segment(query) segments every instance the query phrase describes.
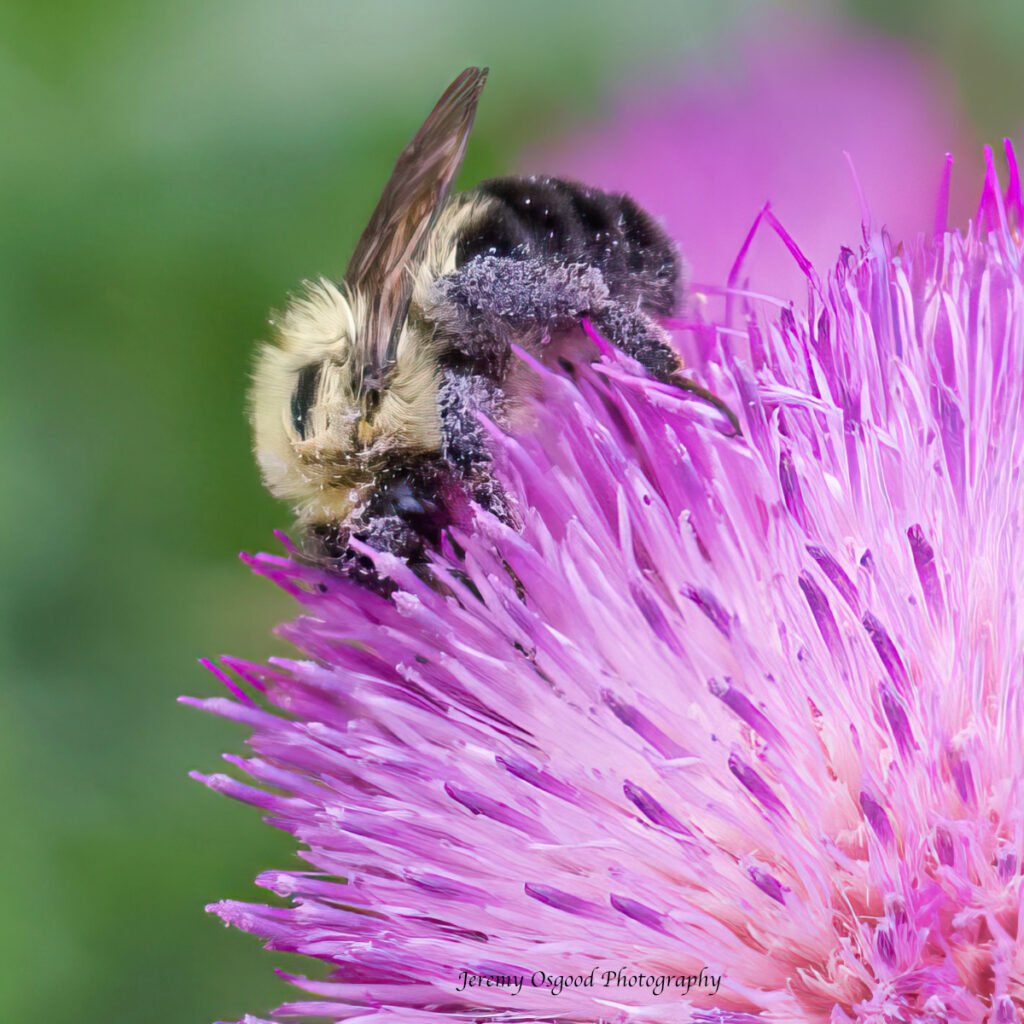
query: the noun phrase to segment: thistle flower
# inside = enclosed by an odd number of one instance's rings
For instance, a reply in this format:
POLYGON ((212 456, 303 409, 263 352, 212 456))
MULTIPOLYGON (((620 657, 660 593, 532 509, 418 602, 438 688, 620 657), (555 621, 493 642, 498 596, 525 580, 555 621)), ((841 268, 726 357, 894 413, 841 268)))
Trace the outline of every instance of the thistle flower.
POLYGON ((701 405, 642 377, 612 350, 570 375, 534 364, 545 391, 529 428, 494 439, 525 520, 517 533, 482 515, 437 565, 451 592, 432 590, 399 563, 374 556, 401 587, 390 601, 284 556, 256 555, 251 566, 294 594, 304 614, 281 631, 306 657, 262 667, 226 657, 215 669, 234 697, 189 701, 250 726, 252 758, 227 757, 254 782, 200 775, 210 787, 257 806, 298 840, 308 870, 270 870, 257 881, 280 898, 266 905, 224 902, 211 907, 225 922, 329 965, 327 977, 290 979, 309 995, 275 1011, 278 1016, 683 1022, 1018 1021, 1024 1009, 1024 946, 1021 941, 1024 618, 1016 569, 1024 555, 1020 486, 1024 465, 1024 286, 1019 229, 1024 212, 1015 161, 1009 147, 1010 187, 1002 192, 991 159, 975 226, 898 248, 878 233, 818 274, 768 209, 757 226, 778 233, 806 275, 808 300, 800 309, 736 289, 705 295, 677 336, 699 359, 702 378, 741 414, 743 437, 728 436, 701 405))

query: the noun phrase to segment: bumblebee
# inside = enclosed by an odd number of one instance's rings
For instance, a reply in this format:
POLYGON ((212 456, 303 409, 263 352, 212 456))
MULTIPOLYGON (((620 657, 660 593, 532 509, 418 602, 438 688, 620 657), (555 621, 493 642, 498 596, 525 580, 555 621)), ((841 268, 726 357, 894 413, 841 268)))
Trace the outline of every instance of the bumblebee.
POLYGON ((464 193, 451 195, 487 74, 487 69, 468 68, 449 86, 399 159, 339 284, 323 279, 309 284, 273 323, 277 339, 259 351, 250 397, 255 452, 267 488, 293 504, 310 553, 346 569, 367 568, 347 547, 352 537, 415 563, 422 560, 460 508, 474 502, 509 522, 516 512, 495 479, 481 417, 506 422, 517 393, 513 344, 536 351, 588 318, 602 335, 658 379, 694 391, 732 416, 715 397, 680 375, 681 365, 657 319, 675 313, 683 295, 682 262, 666 232, 629 197, 550 177, 508 177, 487 181, 464 193))

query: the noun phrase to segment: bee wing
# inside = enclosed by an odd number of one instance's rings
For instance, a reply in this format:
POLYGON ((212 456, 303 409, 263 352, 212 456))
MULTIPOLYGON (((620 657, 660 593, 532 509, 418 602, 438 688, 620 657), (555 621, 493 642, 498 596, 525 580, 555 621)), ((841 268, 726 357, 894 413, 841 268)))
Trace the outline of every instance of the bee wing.
POLYGON ((487 69, 467 68, 450 84, 399 159, 368 224, 358 242, 345 274, 346 283, 367 297, 371 307, 360 348, 365 360, 364 375, 379 376, 394 358, 398 340, 412 298, 415 265, 422 259, 433 225, 448 196, 462 160, 480 96, 487 77, 487 69))

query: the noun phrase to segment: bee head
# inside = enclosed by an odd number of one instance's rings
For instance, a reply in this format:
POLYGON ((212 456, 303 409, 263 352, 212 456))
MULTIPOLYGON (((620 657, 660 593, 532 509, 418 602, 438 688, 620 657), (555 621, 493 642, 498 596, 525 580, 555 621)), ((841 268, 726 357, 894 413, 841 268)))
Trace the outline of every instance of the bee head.
POLYGON ((276 496, 293 502, 305 523, 338 523, 357 505, 365 499, 389 450, 423 451, 440 442, 435 410, 432 364, 424 360, 424 346, 412 344, 403 330, 395 364, 384 374, 372 374, 362 355, 366 330, 365 304, 355 295, 323 279, 308 286, 274 322, 277 344, 263 346, 257 358, 250 395, 250 411, 256 455, 266 487, 276 496))

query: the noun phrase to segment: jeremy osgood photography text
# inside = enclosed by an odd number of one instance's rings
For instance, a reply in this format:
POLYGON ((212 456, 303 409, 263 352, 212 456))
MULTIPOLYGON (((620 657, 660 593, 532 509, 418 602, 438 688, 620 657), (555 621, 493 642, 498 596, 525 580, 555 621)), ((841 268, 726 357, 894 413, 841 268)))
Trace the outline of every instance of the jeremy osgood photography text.
POLYGON ((505 973, 464 968, 458 971, 458 992, 474 989, 503 989, 514 995, 521 993, 524 988, 546 989, 556 997, 569 989, 647 989, 652 996, 672 995, 685 996, 696 991, 717 993, 722 980, 722 974, 715 974, 703 966, 698 973, 676 974, 639 971, 625 966, 608 966, 596 964, 590 970, 579 973, 550 974, 542 970, 516 972, 511 970, 505 973))

